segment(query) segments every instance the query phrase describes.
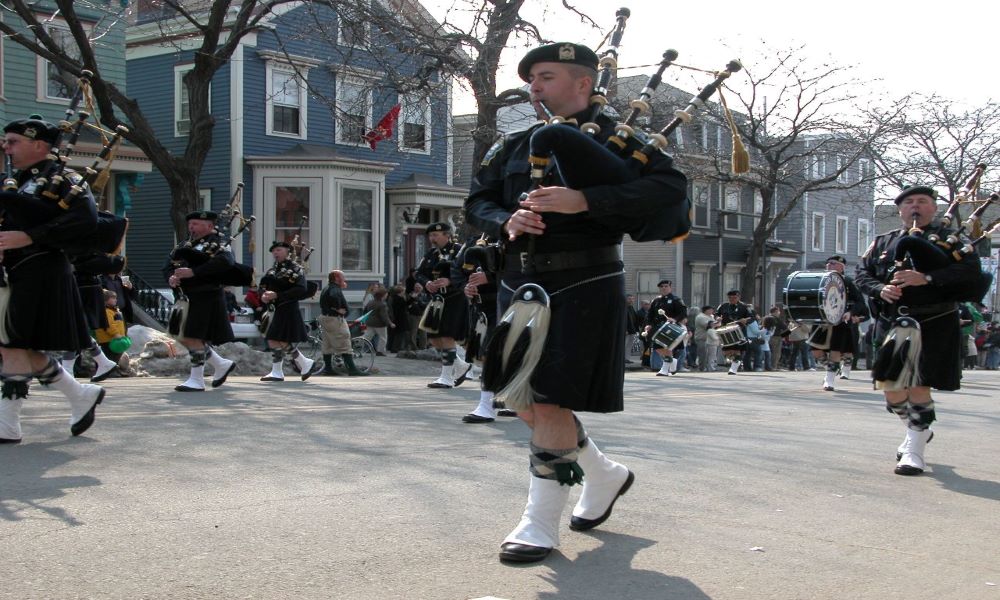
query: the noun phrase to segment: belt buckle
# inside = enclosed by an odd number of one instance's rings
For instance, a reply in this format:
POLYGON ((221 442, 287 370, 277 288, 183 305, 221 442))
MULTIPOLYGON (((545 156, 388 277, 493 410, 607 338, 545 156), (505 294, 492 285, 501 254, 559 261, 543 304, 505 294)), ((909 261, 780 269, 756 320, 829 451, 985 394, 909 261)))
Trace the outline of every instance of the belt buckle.
POLYGON ((519 256, 521 264, 521 273, 528 274, 534 272, 534 262, 533 258, 529 252, 520 252, 519 256))

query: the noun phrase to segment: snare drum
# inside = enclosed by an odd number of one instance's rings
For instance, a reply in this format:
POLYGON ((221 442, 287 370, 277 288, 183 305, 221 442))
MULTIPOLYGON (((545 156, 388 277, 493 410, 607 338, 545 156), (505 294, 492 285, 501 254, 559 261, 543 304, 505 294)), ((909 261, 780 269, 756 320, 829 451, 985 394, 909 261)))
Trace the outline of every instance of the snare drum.
POLYGON ((682 343, 688 335, 688 331, 685 326, 675 323, 667 322, 662 325, 653 336, 653 342, 657 345, 668 350, 672 350, 682 343))
POLYGON ((741 326, 737 323, 733 323, 717 328, 717 332, 723 349, 729 349, 739 347, 746 344, 746 338, 741 326))
POLYGON ((846 287, 842 275, 835 271, 796 271, 789 275, 784 288, 784 302, 787 315, 790 320, 807 323, 837 324, 841 322, 846 308, 846 287))

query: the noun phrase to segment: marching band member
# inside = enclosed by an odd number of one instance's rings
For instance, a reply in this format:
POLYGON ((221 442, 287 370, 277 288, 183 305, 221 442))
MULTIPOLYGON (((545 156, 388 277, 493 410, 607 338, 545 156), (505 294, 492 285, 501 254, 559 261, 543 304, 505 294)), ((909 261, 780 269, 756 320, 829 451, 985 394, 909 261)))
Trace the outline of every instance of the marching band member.
MULTIPOLYGON (((650 309, 647 315, 647 324, 645 328, 645 335, 651 338, 665 322, 670 322, 681 324, 687 317, 687 307, 680 298, 672 294, 672 280, 663 279, 657 284, 661 295, 653 299, 650 305, 650 309)), ((656 376, 669 376, 675 374, 679 365, 674 356, 674 351, 663 347, 659 347, 654 343, 652 347, 662 358, 662 364, 656 376)), ((683 342, 675 350, 679 350, 683 346, 683 342)))
POLYGON ((275 262, 260 280, 260 289, 265 290, 261 296, 262 301, 272 307, 270 319, 264 335, 272 354, 272 371, 259 379, 265 382, 284 381, 283 364, 286 353, 290 354, 294 364, 298 369, 303 382, 312 375, 314 361, 305 356, 293 345, 308 340, 308 333, 299 308, 299 300, 310 297, 304 270, 301 265, 291 259, 292 245, 284 241, 275 241, 269 249, 275 262))
MULTIPOLYGON (((62 392, 70 404, 70 430, 73 437, 82 434, 94 423, 97 404, 101 403, 106 392, 100 386, 80 383, 56 360, 47 356, 44 351, 78 352, 91 346, 92 341, 81 303, 80 295, 65 250, 77 245, 95 230, 97 219, 95 200, 86 185, 65 209, 54 200, 35 197, 39 176, 49 172, 51 147, 58 143, 60 132, 56 126, 34 115, 27 119, 11 122, 4 129, 3 146, 9 164, 17 170, 16 193, 4 193, 3 219, 0 225, 0 253, 5 281, 0 289, 0 353, 2 360, 0 399, 0 443, 19 443, 21 439, 20 411, 32 377, 62 392), (30 215, 7 203, 25 204, 35 202, 30 215)), ((58 193, 59 198, 69 198, 70 187, 80 184, 81 176, 69 171, 58 193)))
POLYGON ((359 370, 354 363, 350 329, 345 316, 349 313, 349 307, 342 290, 347 288, 347 282, 344 273, 339 270, 331 270, 328 275, 329 285, 322 291, 319 302, 322 314, 319 318, 323 333, 322 338, 322 350, 324 361, 323 375, 336 375, 333 365, 333 354, 339 354, 348 370, 348 376, 363 376, 368 374, 359 370))
MULTIPOLYGON (((571 530, 588 530, 601 524, 610 516, 614 503, 630 487, 635 475, 626 467, 605 457, 587 434, 574 411, 609 413, 623 410, 625 303, 623 268, 620 253, 623 231, 608 222, 612 219, 640 219, 686 199, 686 179, 664 153, 655 153, 641 178, 623 184, 591 186, 578 191, 556 184, 531 190, 529 139, 536 127, 501 138, 485 156, 465 204, 467 221, 493 238, 504 240, 499 302, 503 310, 514 301, 533 301, 532 291, 514 298, 514 290, 541 287, 549 298, 548 331, 531 384, 534 403, 517 413, 531 427, 529 499, 520 522, 502 543, 499 555, 502 561, 530 562, 542 560, 558 545, 559 522, 572 485, 583 480, 583 492, 570 520, 571 530)), ((528 82, 532 100, 541 118, 543 102, 554 115, 586 121, 589 117, 591 95, 597 76, 598 56, 584 45, 559 43, 539 47, 527 53, 518 66, 519 75, 528 82)), ((598 139, 602 144, 614 131, 614 120, 600 113, 598 139)))
POLYGON ((887 410, 900 418, 906 428, 906 436, 897 450, 896 475, 919 475, 926 467, 924 456, 925 445, 934 437, 930 427, 937 417, 930 388, 949 391, 960 389, 961 369, 961 340, 958 307, 953 291, 973 288, 981 276, 980 259, 976 253, 962 254, 960 260, 950 260, 946 267, 925 272, 912 268, 893 269, 896 245, 906 238, 911 224, 927 233, 936 233, 943 238, 948 234, 934 220, 937 210, 935 189, 924 186, 905 187, 894 200, 904 228, 877 236, 858 266, 855 280, 859 288, 872 299, 877 319, 875 337, 882 347, 873 367, 873 379, 883 388, 887 410), (899 345, 919 348, 919 356, 915 358, 903 355, 906 351, 893 353, 887 337, 900 339, 901 330, 918 328, 916 338, 899 345), (880 365, 884 358, 899 363, 895 373, 884 375, 880 365), (912 384, 891 385, 903 379, 902 371, 913 373, 912 384))
MULTIPOLYGON (((754 318, 754 312, 747 304, 740 301, 740 290, 732 289, 727 294, 727 302, 720 305, 715 311, 720 320, 720 325, 727 325, 733 323, 738 323, 745 336, 747 323, 754 318)), ((729 358, 731 362, 728 374, 735 375, 739 370, 742 363, 742 355, 745 349, 744 345, 723 348, 724 355, 729 358)))
POLYGON ((820 345, 825 348, 814 348, 813 353, 815 358, 820 359, 826 356, 827 360, 823 386, 824 391, 834 391, 834 384, 839 370, 843 379, 849 378, 854 349, 856 344, 852 323, 859 323, 868 318, 868 313, 863 295, 851 277, 844 275, 846 260, 842 255, 833 255, 826 260, 826 270, 840 273, 844 280, 848 303, 842 320, 839 324, 816 327, 810 339, 810 344, 821 335, 829 341, 820 345))
POLYGON ((431 388, 448 389, 462 385, 472 368, 472 364, 458 357, 456 340, 464 340, 468 326, 467 301, 461 288, 453 285, 450 280, 452 264, 459 250, 459 246, 451 240, 451 226, 447 223, 439 222, 427 226, 426 233, 431 246, 418 266, 414 277, 430 294, 439 296, 443 306, 433 301, 428 305, 423 323, 427 323, 429 315, 440 309, 440 315, 434 319, 438 323, 424 328, 431 343, 441 354, 442 366, 441 375, 427 386, 431 388))
POLYGON ((178 339, 190 352, 191 368, 189 378, 183 383, 175 387, 176 392, 200 392, 205 390, 204 367, 206 362, 214 368, 214 376, 211 383, 213 388, 223 385, 228 377, 236 368, 234 361, 222 357, 212 346, 233 341, 234 337, 228 316, 223 284, 218 280, 234 265, 234 258, 229 247, 216 230, 217 212, 207 211, 193 211, 185 216, 190 239, 179 247, 188 246, 195 250, 202 249, 207 259, 202 264, 188 267, 185 261, 176 261, 173 252, 162 270, 169 286, 185 295, 189 302, 186 316, 178 339))

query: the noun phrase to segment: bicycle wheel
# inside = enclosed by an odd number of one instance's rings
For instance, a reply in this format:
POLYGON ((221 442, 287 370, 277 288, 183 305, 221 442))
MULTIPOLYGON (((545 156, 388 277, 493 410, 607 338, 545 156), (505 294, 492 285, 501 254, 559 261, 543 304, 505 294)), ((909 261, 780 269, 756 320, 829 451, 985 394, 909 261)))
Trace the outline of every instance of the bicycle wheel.
POLYGON ((315 331, 310 333, 308 340, 299 344, 298 349, 306 358, 313 360, 319 360, 322 356, 322 347, 321 332, 315 331))
POLYGON ((375 356, 375 349, 371 342, 363 337, 359 336, 352 339, 352 348, 354 356, 355 365, 361 372, 368 373, 374 364, 375 356))

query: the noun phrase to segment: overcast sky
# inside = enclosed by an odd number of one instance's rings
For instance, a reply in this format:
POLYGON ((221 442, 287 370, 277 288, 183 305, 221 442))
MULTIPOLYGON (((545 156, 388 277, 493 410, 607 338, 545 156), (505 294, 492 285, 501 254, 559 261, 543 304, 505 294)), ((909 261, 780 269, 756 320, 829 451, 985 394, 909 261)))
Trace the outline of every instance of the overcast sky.
MULTIPOLYGON (((614 24, 616 10, 623 5, 631 10, 620 52, 619 67, 657 63, 665 49, 674 48, 681 54, 676 62, 714 70, 721 69, 730 58, 740 58, 746 63, 764 39, 771 48, 782 49, 805 45, 804 53, 818 62, 831 60, 840 66, 857 65, 859 77, 884 80, 872 86, 873 93, 901 96, 914 91, 932 92, 974 105, 1000 99, 1000 82, 994 65, 999 46, 994 29, 1000 21, 1000 4, 987 0, 916 1, 880 0, 847 0, 822 4, 785 0, 717 0, 702 3, 659 0, 620 0, 612 3, 595 0, 567 0, 597 21, 603 32, 597 32, 567 14, 559 0, 527 0, 521 15, 542 27, 542 35, 558 41, 576 41, 595 47, 614 24)), ((498 83, 499 90, 520 86, 515 66, 525 49, 505 51, 498 83)), ((664 77, 665 82, 693 91, 699 80, 684 72, 670 69, 664 77)), ((474 112, 474 101, 465 93, 456 97, 455 114, 474 112)), ((440 18, 450 0, 425 0, 428 9, 440 18)), ((654 67, 621 71, 619 76, 652 73, 654 67)))

